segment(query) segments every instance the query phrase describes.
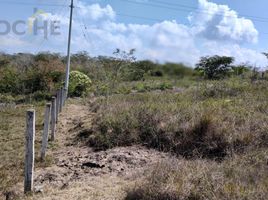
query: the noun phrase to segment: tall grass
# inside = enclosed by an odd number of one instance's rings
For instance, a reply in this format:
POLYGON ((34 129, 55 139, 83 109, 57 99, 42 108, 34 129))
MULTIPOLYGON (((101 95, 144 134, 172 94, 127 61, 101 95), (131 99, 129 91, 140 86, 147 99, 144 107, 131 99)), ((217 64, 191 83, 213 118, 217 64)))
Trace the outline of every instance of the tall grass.
POLYGON ((95 133, 88 139, 89 144, 97 149, 105 149, 117 146, 123 146, 135 144, 141 144, 151 148, 155 148, 164 151, 169 151, 187 157, 203 157, 215 159, 221 159, 226 156, 236 152, 240 152, 246 149, 266 146, 268 142, 267 138, 268 122, 267 110, 268 104, 266 100, 267 94, 267 82, 263 81, 252 85, 248 82, 234 79, 227 81, 213 81, 201 83, 199 87, 192 87, 180 93, 167 92, 159 93, 150 93, 123 95, 115 95, 109 98, 108 102, 100 100, 98 103, 102 106, 98 112, 95 124, 95 133))
POLYGON ((212 200, 227 199, 234 199, 263 200, 267 199, 268 191, 268 185, 267 162, 268 150, 261 150, 250 152, 245 155, 238 155, 231 159, 226 160, 220 163, 209 160, 183 160, 179 161, 175 160, 166 160, 160 163, 151 170, 142 183, 129 190, 125 200, 179 200, 183 199, 190 200, 204 200, 208 199, 212 200))

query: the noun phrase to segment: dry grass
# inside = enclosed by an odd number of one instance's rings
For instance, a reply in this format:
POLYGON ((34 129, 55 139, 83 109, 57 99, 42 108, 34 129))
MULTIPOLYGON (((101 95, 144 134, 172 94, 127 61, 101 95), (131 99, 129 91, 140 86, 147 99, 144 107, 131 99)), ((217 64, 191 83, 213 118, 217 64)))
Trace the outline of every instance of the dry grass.
MULTIPOLYGON (((10 192, 14 189, 15 185, 23 179, 24 161, 24 156, 25 148, 24 144, 25 140, 25 130, 26 110, 32 107, 31 105, 18 105, 16 106, 2 107, 0 111, 0 174, 0 200, 3 194, 10 192)), ((36 154, 39 155, 40 139, 41 132, 42 126, 43 104, 35 105, 36 113, 36 125, 37 131, 36 154)), ((38 161, 38 156, 36 155, 37 161, 36 166, 41 165, 38 161)))
POLYGON ((172 200, 187 199, 191 200, 202 199, 267 199, 268 183, 268 133, 268 122, 267 81, 261 81, 252 83, 246 80, 225 80, 223 81, 213 81, 200 83, 199 87, 189 88, 180 93, 165 92, 161 93, 150 93, 112 96, 108 99, 99 101, 100 108, 97 112, 94 129, 89 135, 88 144, 97 150, 101 150, 118 146, 128 146, 134 144, 141 144, 147 147, 170 152, 178 156, 179 160, 166 161, 153 169, 144 182, 129 190, 126 199, 131 200, 172 200))
POLYGON ((182 92, 177 94, 172 92, 135 94, 125 95, 116 95, 111 97, 107 100, 100 100, 99 104, 101 105, 96 117, 94 131, 88 140, 89 145, 95 147, 96 150, 102 150, 118 146, 126 146, 134 144, 140 144, 163 151, 170 151, 188 158, 199 157, 217 159, 221 159, 228 155, 235 153, 246 151, 253 148, 267 147, 268 141, 267 131, 268 129, 268 118, 267 114, 268 104, 266 100, 268 92, 266 88, 268 84, 266 81, 258 83, 252 84, 246 81, 236 80, 205 83, 198 88, 191 88, 182 92))
MULTIPOLYGON (((79 133, 83 136, 81 140, 97 150, 103 150, 119 146, 129 146, 135 144, 140 144, 146 147, 173 153, 178 158, 173 160, 165 160, 151 170, 144 180, 128 190, 126 200, 138 199, 143 200, 168 200, 187 199, 191 200, 204 199, 267 199, 268 183, 268 118, 267 111, 268 81, 262 81, 251 83, 246 80, 224 80, 222 81, 212 81, 199 83, 199 87, 190 87, 178 93, 171 91, 158 93, 154 92, 147 92, 138 94, 118 95, 111 96, 106 99, 99 99, 94 107, 96 114, 93 128, 84 133, 79 133)), ((0 190, 4 192, 10 192, 15 183, 21 181, 23 170, 25 119, 25 111, 30 107, 26 105, 11 109, 2 110, 0 114, 0 178, 0 190)), ((86 188, 78 184, 71 187, 69 194, 74 198, 78 195, 74 192, 82 192, 84 200, 91 195, 86 188)), ((37 127, 39 131, 42 127, 43 106, 37 106, 37 127)), ((51 188, 54 198, 58 195, 66 196, 63 191, 55 191, 51 188)), ((112 198, 109 193, 101 194, 103 197, 112 198)), ((116 192, 109 188, 105 191, 116 192)), ((101 191, 101 184, 97 188, 101 191)), ((114 187, 110 183, 108 187, 114 187)))
POLYGON ((239 155, 220 163, 209 160, 179 160, 168 160, 161 163, 153 169, 144 182, 140 184, 133 189, 129 190, 126 200, 179 200, 183 199, 192 200, 203 200, 208 199, 212 200, 225 199, 248 199, 252 200, 257 199, 263 200, 267 199, 268 191, 268 176, 267 172, 268 150, 261 150, 252 152, 245 155, 239 155))

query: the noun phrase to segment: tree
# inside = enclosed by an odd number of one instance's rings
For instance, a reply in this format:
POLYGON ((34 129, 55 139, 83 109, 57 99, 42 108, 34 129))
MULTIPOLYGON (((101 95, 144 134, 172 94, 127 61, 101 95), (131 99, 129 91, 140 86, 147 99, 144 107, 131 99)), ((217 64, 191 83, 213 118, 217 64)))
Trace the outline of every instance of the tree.
POLYGON ((206 79, 217 79, 222 78, 227 75, 230 71, 232 67, 231 65, 234 61, 234 59, 233 57, 221 56, 216 55, 211 57, 209 56, 205 57, 201 57, 201 58, 198 64, 196 64, 196 66, 195 70, 202 72, 206 79))

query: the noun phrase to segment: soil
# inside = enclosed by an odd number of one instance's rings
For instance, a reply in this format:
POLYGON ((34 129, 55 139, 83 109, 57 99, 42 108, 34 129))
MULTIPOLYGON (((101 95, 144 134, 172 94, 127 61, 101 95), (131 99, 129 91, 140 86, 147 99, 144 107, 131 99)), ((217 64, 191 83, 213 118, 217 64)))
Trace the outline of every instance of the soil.
POLYGON ((35 176, 35 192, 32 198, 37 199, 65 200, 70 199, 104 200, 105 199, 113 200, 118 199, 124 199, 126 192, 129 188, 134 187, 137 182, 142 181, 143 177, 147 174, 150 168, 163 160, 168 159, 170 155, 140 146, 120 147, 105 151, 95 152, 89 147, 81 143, 76 140, 77 136, 84 132, 81 130, 90 130, 94 113, 90 111, 89 106, 79 103, 69 102, 65 107, 59 118, 57 133, 55 142, 55 147, 51 147, 48 151, 48 156, 50 156, 56 161, 48 167, 36 169, 35 176))

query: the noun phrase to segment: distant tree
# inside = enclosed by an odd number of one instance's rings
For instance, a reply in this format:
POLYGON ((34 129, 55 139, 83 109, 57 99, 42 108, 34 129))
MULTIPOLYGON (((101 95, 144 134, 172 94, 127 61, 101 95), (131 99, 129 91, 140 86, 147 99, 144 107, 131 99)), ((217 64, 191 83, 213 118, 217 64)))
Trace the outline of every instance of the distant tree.
POLYGON ((247 65, 249 64, 243 64, 242 62, 242 64, 234 66, 232 66, 232 72, 233 70, 232 74, 238 76, 248 72, 251 70, 251 66, 247 65))
POLYGON ((71 55, 71 59, 72 63, 80 64, 81 65, 85 65, 85 63, 89 62, 91 58, 90 57, 88 53, 89 52, 84 51, 80 51, 80 52, 71 55))
POLYGON ((234 62, 234 58, 233 57, 221 56, 216 55, 214 56, 201 57, 200 61, 196 65, 195 71, 196 70, 203 73, 202 74, 208 79, 218 79, 222 78, 228 74, 228 72, 230 72, 232 68, 231 64, 234 62))
POLYGON ((156 69, 156 68, 158 65, 149 60, 144 60, 140 61, 137 61, 135 65, 136 65, 137 68, 143 70, 145 74, 146 73, 147 73, 152 70, 156 69))
POLYGON ((136 60, 135 53, 136 50, 135 49, 131 49, 127 52, 128 51, 121 50, 117 48, 113 53, 113 54, 115 57, 112 63, 111 61, 111 63, 113 66, 112 80, 113 84, 112 85, 114 89, 114 84, 120 80, 121 79, 125 79, 127 75, 128 76, 132 76, 131 75, 135 76, 136 76, 135 72, 134 72, 132 67, 136 60))

